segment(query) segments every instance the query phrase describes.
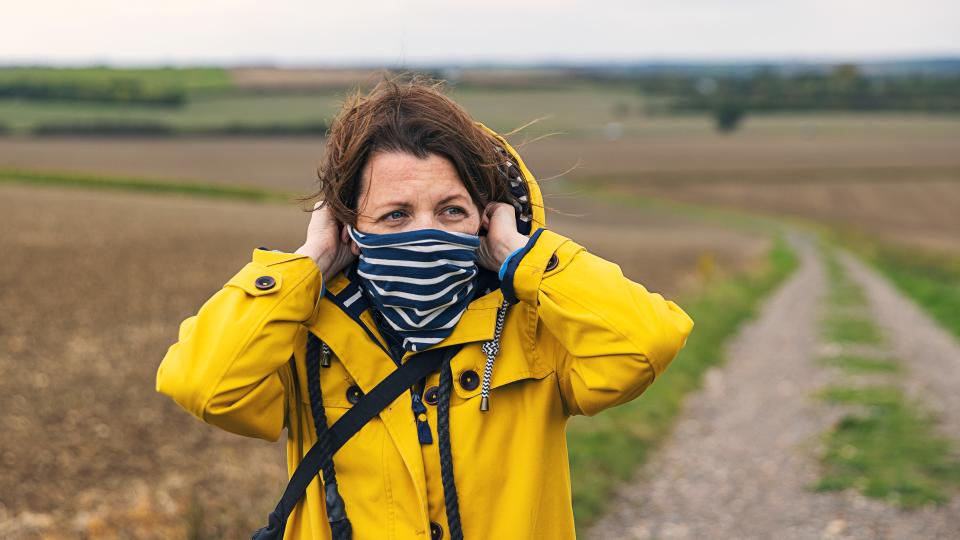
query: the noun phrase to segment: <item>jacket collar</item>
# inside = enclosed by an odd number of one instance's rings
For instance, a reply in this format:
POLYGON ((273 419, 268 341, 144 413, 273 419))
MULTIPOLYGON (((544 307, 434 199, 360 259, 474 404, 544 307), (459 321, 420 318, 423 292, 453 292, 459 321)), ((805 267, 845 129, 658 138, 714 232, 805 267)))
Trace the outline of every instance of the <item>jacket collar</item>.
MULTIPOLYGON (((396 367, 388 352, 389 348, 374 320, 371 309, 366 304, 355 273, 355 263, 332 278, 325 286, 325 294, 320 300, 315 316, 307 327, 332 349, 358 386, 367 393, 396 367)), ((470 302, 450 335, 435 347, 440 347, 493 340, 496 325, 497 311, 503 301, 503 292, 496 286, 493 290, 475 298, 470 302)), ((485 291, 494 285, 499 285, 495 273, 483 269, 479 287, 485 291)), ((406 351, 402 357, 402 361, 417 353, 406 351)))

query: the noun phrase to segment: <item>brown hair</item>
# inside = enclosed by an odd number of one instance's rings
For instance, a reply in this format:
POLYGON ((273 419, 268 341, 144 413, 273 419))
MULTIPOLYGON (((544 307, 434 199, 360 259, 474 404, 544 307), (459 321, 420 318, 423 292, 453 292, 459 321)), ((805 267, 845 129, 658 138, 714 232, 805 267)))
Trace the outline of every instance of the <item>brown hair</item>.
POLYGON ((348 96, 328 132, 325 154, 317 170, 319 190, 298 200, 302 202, 320 199, 323 205, 329 204, 334 215, 340 222, 355 225, 363 168, 372 154, 379 151, 401 151, 423 159, 432 153, 445 157, 452 163, 474 202, 481 210, 491 201, 514 203, 508 185, 496 166, 504 160, 497 150, 498 142, 474 122, 465 109, 443 93, 444 81, 415 73, 408 82, 397 82, 404 75, 382 80, 365 96, 359 88, 348 96))

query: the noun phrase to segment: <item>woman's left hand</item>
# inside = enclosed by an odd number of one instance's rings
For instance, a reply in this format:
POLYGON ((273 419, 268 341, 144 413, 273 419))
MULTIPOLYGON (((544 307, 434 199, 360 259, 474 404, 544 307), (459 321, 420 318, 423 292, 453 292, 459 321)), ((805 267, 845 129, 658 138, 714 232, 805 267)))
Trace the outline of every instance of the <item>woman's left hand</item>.
POLYGON ((481 235, 481 244, 478 255, 478 263, 485 268, 497 272, 507 256, 515 250, 524 246, 529 238, 517 231, 515 210, 511 205, 501 202, 491 202, 485 208, 481 218, 481 229, 486 229, 486 235, 481 235))

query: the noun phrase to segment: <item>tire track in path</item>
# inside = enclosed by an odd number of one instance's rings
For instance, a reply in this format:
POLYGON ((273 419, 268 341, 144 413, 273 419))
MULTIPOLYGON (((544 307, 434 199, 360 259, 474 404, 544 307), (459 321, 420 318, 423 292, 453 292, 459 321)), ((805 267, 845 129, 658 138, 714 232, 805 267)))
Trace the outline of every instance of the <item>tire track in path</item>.
MULTIPOLYGON (((813 396, 816 391, 837 378, 835 373, 815 362, 819 345, 818 318, 827 283, 823 265, 811 240, 797 234, 790 239, 801 261, 797 272, 764 303, 756 319, 743 328, 727 349, 727 362, 706 373, 702 390, 690 396, 671 436, 631 481, 619 490, 606 515, 588 532, 588 539, 747 539, 752 538, 803 539, 950 538, 960 527, 958 496, 946 507, 904 511, 850 491, 817 494, 806 487, 818 481, 817 450, 820 438, 845 412, 839 407, 830 407, 813 396)), ((876 290, 866 287, 871 297, 876 290)))

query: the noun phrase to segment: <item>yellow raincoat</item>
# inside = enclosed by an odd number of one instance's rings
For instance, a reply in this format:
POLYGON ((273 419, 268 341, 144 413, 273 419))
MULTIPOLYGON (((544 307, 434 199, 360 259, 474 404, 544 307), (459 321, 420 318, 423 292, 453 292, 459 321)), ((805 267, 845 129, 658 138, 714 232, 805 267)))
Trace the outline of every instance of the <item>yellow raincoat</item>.
MULTIPOLYGON (((638 397, 666 369, 691 332, 693 322, 676 304, 624 277, 619 266, 592 254, 571 239, 545 228, 531 250, 524 255, 512 279, 518 302, 508 310, 491 379, 489 412, 479 410, 481 388, 474 382, 487 361, 480 347, 494 336, 497 312, 504 298, 500 288, 472 300, 452 333, 439 346, 465 344, 451 362, 454 384, 450 407, 450 436, 463 533, 466 540, 575 538, 565 427, 570 415, 591 415, 638 397)), ((237 434, 276 441, 287 427, 288 475, 315 442, 304 359, 308 329, 330 347, 333 362, 321 372, 321 388, 329 426, 352 406, 351 392, 368 392, 395 368, 394 362, 352 318, 321 292, 322 277, 315 263, 306 256, 254 248, 251 260, 179 328, 179 340, 170 347, 158 370, 156 388, 201 420, 237 434), (293 378, 288 360, 293 353, 298 374, 293 378)), ((408 391, 366 425, 333 456, 341 495, 357 539, 423 539, 448 534, 438 446, 419 442, 408 391)), ((315 479, 288 521, 285 538, 330 539, 322 484, 315 479)), ((533 201, 534 232, 545 222, 542 197, 534 177, 506 140, 478 122, 504 145, 521 169, 533 201)), ((335 295, 349 284, 343 272, 327 278, 326 289, 335 295)), ((383 342, 368 308, 360 317, 378 340, 383 342)), ((437 429, 437 405, 427 405, 428 424, 437 429)), ((438 371, 427 377, 426 388, 439 385, 438 371)))

